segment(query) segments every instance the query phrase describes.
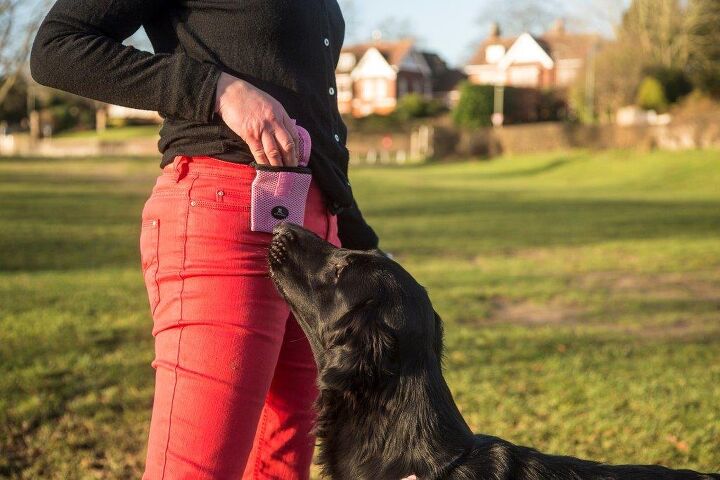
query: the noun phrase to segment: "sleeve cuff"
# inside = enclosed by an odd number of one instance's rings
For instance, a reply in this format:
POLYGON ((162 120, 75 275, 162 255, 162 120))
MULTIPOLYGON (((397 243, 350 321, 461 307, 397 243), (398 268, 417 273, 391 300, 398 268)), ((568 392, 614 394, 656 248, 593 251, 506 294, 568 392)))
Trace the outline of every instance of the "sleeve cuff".
POLYGON ((215 119, 216 89, 221 70, 212 64, 206 63, 208 71, 197 95, 197 105, 194 120, 207 123, 211 122, 215 119))

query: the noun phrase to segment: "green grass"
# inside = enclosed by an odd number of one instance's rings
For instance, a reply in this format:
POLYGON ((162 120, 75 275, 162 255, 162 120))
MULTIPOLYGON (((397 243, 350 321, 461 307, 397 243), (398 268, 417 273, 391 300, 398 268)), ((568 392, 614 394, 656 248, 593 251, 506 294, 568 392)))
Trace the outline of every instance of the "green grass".
MULTIPOLYGON (((614 462, 647 462, 712 471, 720 469, 720 152, 649 153, 570 153, 402 168, 364 168, 353 171, 353 183, 363 211, 382 237, 382 247, 392 252, 427 288, 446 324, 448 380, 472 428, 545 450, 614 462)), ((138 478, 142 467, 153 382, 151 324, 139 266, 138 241, 140 211, 156 175, 158 159, 0 159, 0 413, 0 478, 138 478)))
POLYGON ((108 127, 105 131, 98 133, 93 130, 82 130, 61 132, 53 138, 61 139, 65 138, 74 139, 88 139, 90 138, 102 140, 125 140, 139 138, 152 138, 158 136, 160 127, 159 125, 136 125, 138 126, 114 127, 108 127))

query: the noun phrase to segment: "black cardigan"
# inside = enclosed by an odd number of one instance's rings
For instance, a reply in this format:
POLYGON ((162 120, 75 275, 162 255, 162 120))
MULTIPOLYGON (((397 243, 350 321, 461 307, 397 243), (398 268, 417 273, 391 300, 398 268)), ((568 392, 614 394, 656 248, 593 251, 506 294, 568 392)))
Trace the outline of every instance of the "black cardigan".
POLYGON ((345 146, 347 131, 338 111, 335 71, 344 36, 344 21, 337 1, 330 0, 57 0, 39 29, 31 54, 31 71, 34 79, 42 84, 101 101, 135 108, 158 111, 164 118, 159 148, 163 155, 161 166, 168 165, 176 155, 207 155, 242 163, 253 161, 247 145, 213 113, 217 80, 222 70, 243 79, 270 94, 284 106, 290 116, 310 132, 313 142, 310 166, 332 212, 338 214, 339 237, 346 248, 368 249, 377 247, 377 236, 364 221, 354 200, 347 176, 349 154, 345 146), (156 53, 145 52, 121 44, 140 27, 144 27, 156 53))

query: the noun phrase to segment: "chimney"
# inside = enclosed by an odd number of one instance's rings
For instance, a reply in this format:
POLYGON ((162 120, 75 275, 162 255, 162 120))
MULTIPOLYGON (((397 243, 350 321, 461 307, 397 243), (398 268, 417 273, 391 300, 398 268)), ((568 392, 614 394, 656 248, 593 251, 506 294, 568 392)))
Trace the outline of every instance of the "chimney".
POLYGON ((565 28, 565 20, 562 18, 557 18, 553 23, 548 33, 555 35, 564 35, 566 31, 565 28))
POLYGON ((492 22, 491 27, 490 25, 490 30, 489 34, 490 38, 496 38, 500 37, 501 33, 501 31, 500 26, 498 22, 492 22))

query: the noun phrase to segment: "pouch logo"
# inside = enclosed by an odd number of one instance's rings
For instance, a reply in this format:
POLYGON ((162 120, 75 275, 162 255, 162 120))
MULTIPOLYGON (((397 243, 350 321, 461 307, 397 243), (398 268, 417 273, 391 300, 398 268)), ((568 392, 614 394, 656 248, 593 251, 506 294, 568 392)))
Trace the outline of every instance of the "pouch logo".
POLYGON ((275 219, 282 220, 286 219, 289 215, 289 211, 286 207, 282 206, 277 206, 272 209, 271 214, 275 219))

